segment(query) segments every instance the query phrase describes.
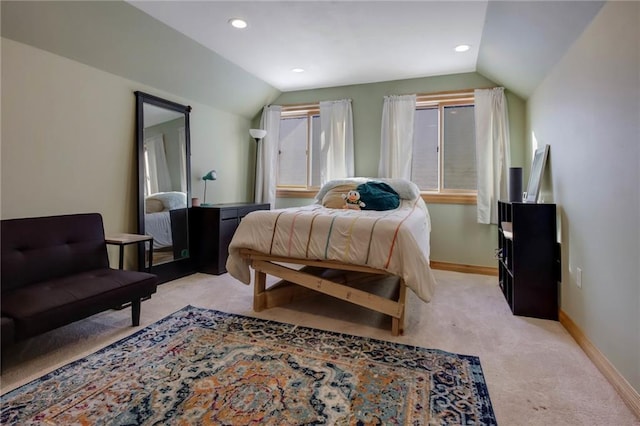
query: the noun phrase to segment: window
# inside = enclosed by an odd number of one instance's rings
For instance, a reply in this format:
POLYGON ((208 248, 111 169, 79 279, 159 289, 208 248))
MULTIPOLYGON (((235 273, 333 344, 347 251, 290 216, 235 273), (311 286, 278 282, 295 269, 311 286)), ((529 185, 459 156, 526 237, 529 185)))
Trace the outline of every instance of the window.
POLYGON ((411 178, 423 191, 435 193, 458 193, 475 194, 477 189, 475 149, 475 129, 473 92, 463 94, 437 95, 418 96, 416 106, 411 178))
POLYGON ((279 189, 296 189, 301 190, 318 188, 320 184, 320 167, 319 163, 320 135, 321 131, 319 109, 317 105, 302 107, 284 107, 280 122, 280 136, 278 156, 278 170, 277 185, 279 189))

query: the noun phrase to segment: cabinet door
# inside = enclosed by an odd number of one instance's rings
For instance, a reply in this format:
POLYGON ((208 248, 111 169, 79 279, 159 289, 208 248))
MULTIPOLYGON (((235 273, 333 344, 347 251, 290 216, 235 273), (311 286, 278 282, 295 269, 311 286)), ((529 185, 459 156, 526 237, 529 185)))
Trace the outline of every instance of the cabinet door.
POLYGON ((218 254, 218 273, 226 273, 226 262, 228 255, 228 248, 236 229, 238 225, 238 221, 237 217, 226 219, 220 221, 219 247, 218 254))
POLYGON ((188 241, 188 218, 187 220, 188 210, 185 208, 179 209, 170 210, 171 233, 172 235, 173 253, 174 259, 181 259, 190 257, 188 241))

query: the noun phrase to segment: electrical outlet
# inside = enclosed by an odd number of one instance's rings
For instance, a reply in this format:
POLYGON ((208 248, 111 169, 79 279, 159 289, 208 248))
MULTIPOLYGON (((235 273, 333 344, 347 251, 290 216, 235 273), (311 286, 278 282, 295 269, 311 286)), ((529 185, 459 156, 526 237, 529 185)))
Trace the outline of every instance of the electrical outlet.
POLYGON ((577 268, 576 275, 576 284, 578 288, 582 288, 582 270, 581 268, 577 268))

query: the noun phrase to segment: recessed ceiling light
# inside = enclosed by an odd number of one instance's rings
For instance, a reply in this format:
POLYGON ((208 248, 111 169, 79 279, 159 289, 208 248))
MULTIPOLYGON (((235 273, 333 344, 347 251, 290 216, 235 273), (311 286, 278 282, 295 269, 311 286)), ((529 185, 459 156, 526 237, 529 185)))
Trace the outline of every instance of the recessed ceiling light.
POLYGON ((247 27, 247 23, 245 20, 238 18, 233 18, 228 21, 234 28, 242 29, 247 27))
POLYGON ((301 73, 305 71, 303 68, 293 68, 291 71, 295 73, 301 73))
POLYGON ((470 46, 465 44, 460 45, 456 46, 454 50, 457 52, 465 52, 469 50, 470 48, 470 46))

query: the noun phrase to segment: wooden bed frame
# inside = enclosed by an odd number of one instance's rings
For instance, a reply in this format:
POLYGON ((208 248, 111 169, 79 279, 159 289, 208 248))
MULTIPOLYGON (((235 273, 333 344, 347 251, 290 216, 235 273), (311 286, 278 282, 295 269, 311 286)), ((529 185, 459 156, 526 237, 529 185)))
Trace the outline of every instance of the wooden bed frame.
POLYGON ((406 285, 402 277, 397 277, 399 288, 397 300, 387 298, 354 288, 353 285, 373 281, 378 281, 382 278, 395 276, 386 271, 365 266, 349 264, 333 261, 290 258, 270 255, 249 249, 240 249, 240 255, 250 261, 250 265, 255 271, 253 309, 257 312, 270 308, 292 302, 319 292, 390 316, 392 320, 392 334, 396 336, 403 333, 406 301, 406 285), (278 277, 283 280, 266 288, 266 274, 278 277), (305 265, 300 269, 295 269, 282 264, 305 265))

